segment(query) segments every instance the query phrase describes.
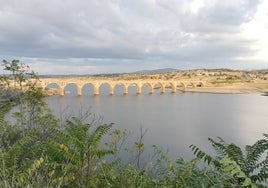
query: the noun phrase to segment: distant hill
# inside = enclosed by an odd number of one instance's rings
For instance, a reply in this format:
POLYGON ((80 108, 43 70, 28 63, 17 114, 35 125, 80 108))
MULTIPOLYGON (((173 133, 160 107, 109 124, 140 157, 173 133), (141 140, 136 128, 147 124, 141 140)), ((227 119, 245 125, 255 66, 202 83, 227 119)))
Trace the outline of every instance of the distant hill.
POLYGON ((179 71, 178 69, 168 68, 163 68, 165 69, 161 69, 149 70, 144 70, 133 72, 136 74, 153 74, 162 73, 166 73, 170 72, 179 71))

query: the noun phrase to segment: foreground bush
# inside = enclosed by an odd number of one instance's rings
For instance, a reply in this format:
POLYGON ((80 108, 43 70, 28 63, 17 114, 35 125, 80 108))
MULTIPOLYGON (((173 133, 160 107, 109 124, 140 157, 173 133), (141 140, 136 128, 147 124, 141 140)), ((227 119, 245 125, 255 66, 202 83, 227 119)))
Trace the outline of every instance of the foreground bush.
POLYGON ((225 173, 231 174, 234 179, 233 183, 238 186, 255 186, 262 187, 268 183, 268 134, 263 134, 264 138, 257 141, 251 146, 247 145, 245 148, 244 153, 241 148, 236 145, 232 143, 228 144, 220 137, 218 142, 210 138, 208 138, 217 154, 217 156, 213 157, 205 153, 197 147, 192 145, 190 146, 194 152, 197 158, 204 160, 204 162, 208 164, 212 164, 215 168, 225 173))
MULTIPOLYGON (((148 161, 145 166, 137 166, 137 161, 132 161, 128 163, 122 163, 120 157, 111 157, 117 156, 118 148, 112 144, 115 144, 113 134, 107 134, 113 132, 112 125, 103 125, 95 126, 91 124, 87 124, 76 118, 72 118, 66 122, 65 130, 49 126, 45 131, 43 127, 41 131, 28 129, 23 133, 26 134, 15 141, 6 142, 9 138, 2 134, 1 140, 9 144, 5 146, 1 145, 0 156, 0 187, 134 187, 224 187, 261 187, 263 183, 267 180, 267 155, 263 161, 259 161, 260 157, 267 149, 267 134, 264 139, 258 140, 253 146, 247 146, 248 155, 242 155, 239 148, 233 145, 229 145, 222 141, 218 142, 211 140, 212 144, 221 155, 214 158, 204 153, 197 147, 191 146, 197 158, 192 161, 188 161, 180 158, 175 161, 170 160, 166 154, 161 151, 158 147, 153 146, 157 157, 152 161, 148 161), (111 141, 105 145, 101 144, 102 137, 111 135, 111 141), (197 163, 199 159, 203 159, 207 162, 206 166, 202 168, 198 167, 197 163), (261 168, 258 171, 251 170, 261 168), (108 157, 113 160, 107 160, 108 157)), ((8 124, 3 118, 4 112, 2 107, 0 118, 1 128, 9 134, 21 134, 17 127, 8 124)), ((123 131, 117 131, 118 134, 123 134, 123 131)), ((118 139, 123 138, 118 135, 118 139)))

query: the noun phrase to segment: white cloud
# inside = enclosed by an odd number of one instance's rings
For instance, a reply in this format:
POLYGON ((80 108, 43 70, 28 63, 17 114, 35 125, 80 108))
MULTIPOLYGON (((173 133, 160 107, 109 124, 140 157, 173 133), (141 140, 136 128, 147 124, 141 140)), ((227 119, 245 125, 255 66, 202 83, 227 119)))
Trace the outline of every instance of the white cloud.
POLYGON ((256 42, 251 44, 252 49, 257 51, 257 52, 252 58, 252 59, 259 60, 264 60, 268 61, 268 34, 267 36, 268 30, 268 11, 267 7, 268 7, 268 1, 264 1, 258 6, 258 10, 255 16, 250 22, 243 25, 242 30, 242 34, 240 34, 246 38, 256 39, 256 42))

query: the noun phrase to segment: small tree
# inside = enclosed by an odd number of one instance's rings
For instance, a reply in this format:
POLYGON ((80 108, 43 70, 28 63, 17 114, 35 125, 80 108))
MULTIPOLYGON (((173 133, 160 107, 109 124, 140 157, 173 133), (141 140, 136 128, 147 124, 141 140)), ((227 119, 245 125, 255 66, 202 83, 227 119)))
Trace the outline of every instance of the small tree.
POLYGON ((83 123, 80 119, 76 118, 72 118, 66 122, 66 129, 62 131, 55 129, 51 129, 52 133, 50 139, 47 143, 46 152, 45 152, 48 158, 52 165, 57 163, 57 168, 52 169, 54 173, 52 179, 59 183, 63 181, 64 178, 65 184, 68 184, 74 187, 79 187, 86 186, 90 182, 95 180, 91 178, 96 174, 96 170, 99 173, 98 169, 99 161, 109 154, 113 154, 113 150, 102 148, 99 146, 104 135, 105 135, 110 131, 112 124, 106 125, 106 124, 97 126, 94 130, 91 124, 83 123))
MULTIPOLYGON (((28 106, 35 105, 32 100, 29 99, 31 98, 40 101, 42 101, 43 96, 38 95, 38 90, 35 89, 35 86, 38 80, 38 76, 32 71, 30 70, 29 66, 22 63, 21 64, 19 60, 12 60, 11 62, 4 60, 2 61, 2 65, 4 68, 4 70, 8 71, 9 74, 5 75, 5 79, 8 83, 8 90, 12 90, 12 93, 16 93, 16 98, 15 105, 19 105, 19 112, 15 113, 14 116, 19 120, 19 124, 23 127, 26 126, 26 114, 24 113, 28 107, 28 106), (14 82, 11 85, 10 82, 14 82)), ((44 104, 41 105, 44 106, 44 104)))
POLYGON ((37 74, 33 71, 31 71, 29 66, 23 63, 19 63, 21 62, 18 60, 12 60, 11 62, 4 60, 2 62, 2 66, 4 66, 4 70, 11 72, 12 73, 8 75, 11 79, 13 82, 13 87, 16 88, 18 84, 20 90, 26 89, 25 88, 26 85, 30 86, 34 86, 35 85, 38 78, 37 74), (34 80, 36 82, 34 82, 30 84, 29 83, 34 80), (23 83, 28 83, 25 85, 23 85, 23 83))

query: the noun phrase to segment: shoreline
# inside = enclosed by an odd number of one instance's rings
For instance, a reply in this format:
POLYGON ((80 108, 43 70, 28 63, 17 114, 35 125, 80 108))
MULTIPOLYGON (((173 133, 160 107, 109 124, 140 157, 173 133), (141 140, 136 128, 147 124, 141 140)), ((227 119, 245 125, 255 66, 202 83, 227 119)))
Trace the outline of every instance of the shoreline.
POLYGON ((191 88, 186 88, 188 89, 184 92, 206 93, 219 94, 263 94, 267 92, 268 90, 268 89, 264 88, 264 87, 248 85, 230 85, 226 86, 219 86, 215 87, 211 86, 209 87, 191 88))
POLYGON ((204 93, 211 94, 231 94, 229 95, 235 94, 233 95, 238 94, 252 94, 261 95, 265 93, 263 92, 264 93, 254 92, 248 92, 232 91, 233 92, 225 91, 212 91, 206 90, 202 91, 196 90, 188 90, 184 92, 187 93, 202 93, 206 94, 204 93))

